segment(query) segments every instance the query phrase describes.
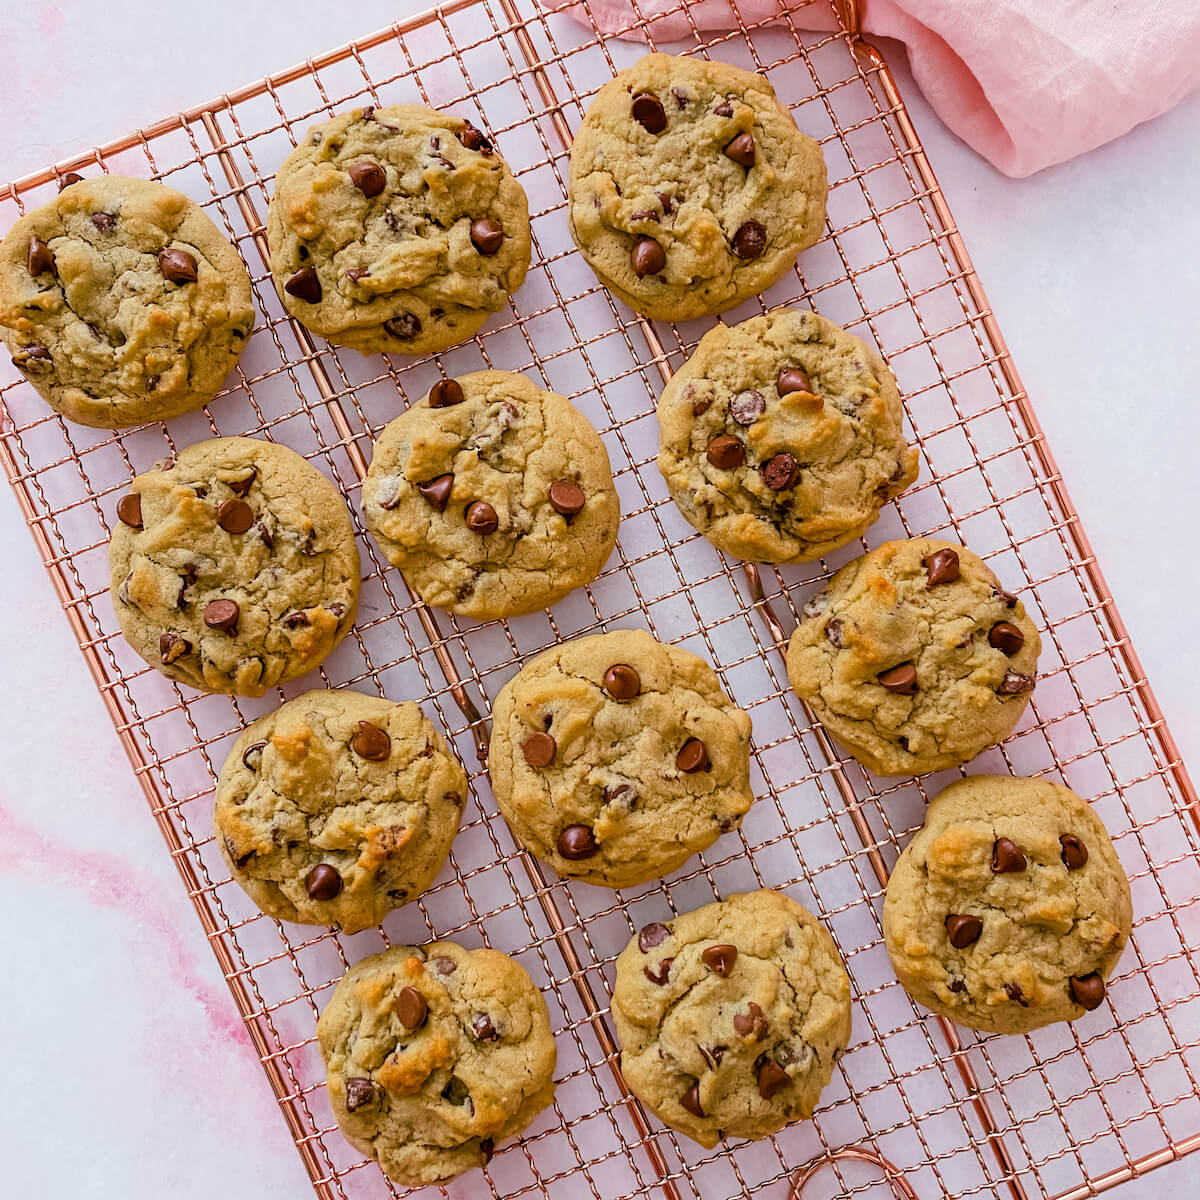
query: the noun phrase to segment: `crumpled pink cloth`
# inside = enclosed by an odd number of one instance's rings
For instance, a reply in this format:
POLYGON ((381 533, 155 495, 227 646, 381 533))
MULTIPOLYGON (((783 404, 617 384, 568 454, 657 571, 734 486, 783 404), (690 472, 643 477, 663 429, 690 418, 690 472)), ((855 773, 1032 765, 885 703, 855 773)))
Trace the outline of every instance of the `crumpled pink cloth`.
MULTIPOLYGON (((1024 176, 1092 149, 1165 112, 1200 85, 1200 0, 863 0, 863 29, 872 38, 894 38, 906 45, 914 78, 939 116, 962 139, 1009 176, 1024 176)), ((792 8, 800 28, 833 28, 829 6, 796 0, 737 0, 737 11, 748 24, 792 8)), ((680 11, 680 0, 636 0, 637 11, 652 22, 653 37, 658 46, 691 35, 691 23, 680 11)), ((603 32, 634 37, 634 0, 586 0, 586 6, 603 32)), ((693 0, 688 6, 691 20, 701 30, 733 26, 729 0, 693 0)), ((545 7, 558 7, 562 0, 541 0, 545 7)))

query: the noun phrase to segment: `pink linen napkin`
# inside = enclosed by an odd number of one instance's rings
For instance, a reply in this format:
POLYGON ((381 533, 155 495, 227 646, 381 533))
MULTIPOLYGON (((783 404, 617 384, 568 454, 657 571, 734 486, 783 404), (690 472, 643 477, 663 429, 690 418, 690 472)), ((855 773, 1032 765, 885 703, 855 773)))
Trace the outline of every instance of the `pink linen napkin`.
MULTIPOLYGON (((1165 112, 1200 85, 1200 0, 863 0, 863 30, 873 38, 895 38, 906 45, 914 77, 934 109, 957 135, 1009 176, 1023 176, 1088 151, 1165 112)), ((679 0, 585 0, 597 25, 606 33, 642 37, 641 30, 630 32, 636 12, 653 21, 652 34, 658 46, 691 34, 691 21, 701 30, 732 26, 729 0, 693 0, 684 16, 679 0)), ((800 0, 735 0, 743 21, 750 24, 792 8, 800 28, 832 28, 829 7, 800 0)), ((541 0, 545 7, 558 7, 558 0, 541 0)))

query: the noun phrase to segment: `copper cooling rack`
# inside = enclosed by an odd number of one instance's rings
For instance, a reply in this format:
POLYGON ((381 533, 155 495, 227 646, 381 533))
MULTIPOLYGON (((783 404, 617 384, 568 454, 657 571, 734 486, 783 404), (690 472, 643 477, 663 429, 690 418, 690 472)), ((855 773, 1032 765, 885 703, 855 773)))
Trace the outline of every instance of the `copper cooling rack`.
POLYGON ((457 0, 0 190, 3 226, 53 194, 63 173, 109 171, 162 179, 199 201, 239 248, 251 270, 261 319, 229 388, 201 412, 117 435, 71 425, 51 414, 7 364, 0 376, 0 455, 66 614, 224 973, 318 1195, 373 1198, 396 1190, 337 1134, 325 1096, 314 1021, 346 965, 391 943, 451 937, 513 953, 544 991, 558 1040, 558 1098, 521 1139, 445 1190, 451 1195, 711 1198, 744 1196, 1087 1197, 1199 1147, 1200 974, 1190 952, 1200 941, 1200 867, 1195 795, 1119 618, 918 139, 882 58, 856 36, 854 4, 841 2, 836 33, 801 33, 790 17, 755 25, 716 35, 698 32, 667 48, 763 70, 825 152, 831 183, 827 231, 787 278, 727 319, 799 300, 879 345, 899 377, 922 479, 886 512, 864 542, 928 533, 968 543, 1024 598, 1045 640, 1038 689, 1016 734, 971 769, 1055 776, 1095 802, 1133 882, 1135 933, 1100 1011, 1026 1037, 978 1037, 915 1009, 893 977, 881 940, 880 912, 887 871, 933 795, 955 774, 885 784, 833 749, 788 690, 780 648, 805 598, 861 544, 808 568, 752 569, 724 559, 679 518, 656 468, 655 394, 711 322, 648 326, 612 302, 570 244, 564 212, 568 141, 597 87, 642 52, 525 0, 457 0), (275 169, 310 123, 351 105, 407 101, 453 110, 490 131, 531 198, 535 264, 513 303, 473 340, 438 357, 448 375, 489 366, 518 370, 573 399, 604 435, 624 510, 619 549, 602 577, 546 613, 482 626, 421 608, 362 531, 357 496, 372 436, 440 373, 438 363, 337 352, 285 318, 264 268, 262 223, 275 169), (753 719, 755 805, 742 826, 668 879, 620 894, 555 880, 515 847, 480 769, 489 701, 525 658, 561 638, 632 624, 703 655, 753 719), (300 451, 337 483, 354 514, 366 575, 357 627, 319 672, 257 702, 205 695, 171 684, 134 655, 120 638, 107 593, 107 532, 131 476, 194 439, 237 433, 279 440, 300 451), (787 889, 833 932, 854 982, 853 1040, 814 1118, 766 1140, 703 1150, 650 1119, 622 1088, 607 1012, 615 957, 636 926, 757 885, 787 889), (450 863, 428 895, 352 938, 264 918, 230 880, 210 830, 214 776, 240 727, 288 697, 325 683, 416 699, 453 735, 474 787, 450 863))

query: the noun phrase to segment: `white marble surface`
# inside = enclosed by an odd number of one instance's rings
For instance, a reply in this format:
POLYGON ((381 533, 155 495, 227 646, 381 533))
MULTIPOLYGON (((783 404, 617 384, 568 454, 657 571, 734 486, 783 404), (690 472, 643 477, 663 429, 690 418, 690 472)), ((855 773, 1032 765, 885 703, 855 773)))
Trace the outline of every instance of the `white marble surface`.
MULTIPOLYGON (((0 984, 8 1077, 0 1103, 5 1195, 110 1197, 158 1194, 252 1198, 306 1195, 308 1185, 204 938, 117 743, 7 489, 0 493, 0 609, 8 614, 1 713, 4 792, 0 810, 0 902, 9 918, 0 927, 7 969, 0 984)), ((1200 555, 1195 554, 1200 410, 1189 373, 1200 303, 1200 95, 1108 148, 1024 182, 1005 180, 961 145, 933 118, 902 71, 906 95, 1092 540, 1186 759, 1200 764, 1200 732, 1193 680, 1200 666, 1193 606, 1200 589, 1200 555)), ((406 7, 381 0, 331 4, 308 0, 210 0, 202 5, 118 1, 104 6, 73 1, 0 6, 0 45, 5 46, 0 173, 6 179, 385 24, 406 7), (247 37, 240 18, 252 7, 255 31, 247 37)), ((1200 1191, 1199 1156, 1113 1193, 1128 1200, 1173 1186, 1181 1196, 1200 1191)))

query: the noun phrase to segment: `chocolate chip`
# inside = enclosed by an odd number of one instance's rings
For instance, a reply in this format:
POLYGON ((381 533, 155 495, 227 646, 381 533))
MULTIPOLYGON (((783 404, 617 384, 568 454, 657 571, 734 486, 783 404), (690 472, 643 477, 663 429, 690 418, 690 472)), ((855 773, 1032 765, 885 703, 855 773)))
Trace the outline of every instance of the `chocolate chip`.
POLYGON ((105 212, 98 212, 92 214, 90 219, 96 229, 101 232, 107 234, 112 233, 118 223, 115 215, 105 212))
POLYGON ((631 255, 632 266, 639 279, 649 275, 657 274, 663 270, 666 264, 666 256, 662 247, 654 238, 642 237, 635 242, 631 255))
POLYGON ((912 662, 900 664, 878 675, 877 680, 884 688, 893 693, 908 696, 915 695, 918 690, 916 669, 912 662))
POLYGON ((1011 670, 1007 670, 999 686, 996 690, 998 695, 1005 696, 1019 695, 1033 690, 1035 681, 1032 676, 1011 670))
POLYGON ((35 344, 23 348, 12 353, 12 362, 22 370, 31 371, 39 371, 48 367, 52 362, 52 356, 46 347, 35 344))
POLYGON ((748 1009, 746 1013, 736 1013, 733 1018, 733 1027, 736 1033, 743 1037, 747 1037, 754 1041, 760 1041, 764 1039, 769 1031, 769 1025, 760 1006, 751 1000, 748 1004, 748 1009))
POLYGON ((626 664, 615 664, 606 671, 603 681, 605 689, 615 700, 630 700, 639 695, 641 689, 640 684, 640 676, 634 668, 626 664))
POLYGON ((467 120, 462 127, 456 134, 457 139, 465 148, 479 152, 485 155, 491 155, 492 147, 490 142, 481 131, 467 120))
POLYGON ((653 92, 641 92, 634 96, 631 103, 631 116, 651 134, 660 134, 665 128, 667 123, 663 103, 653 92))
MULTIPOLYGON (((453 488, 454 476, 450 474, 444 474, 418 485, 418 491, 433 508, 440 513, 445 511, 453 488)), ((398 493, 397 500, 390 505, 382 504, 383 508, 394 507, 398 500, 398 493)))
POLYGON ((263 543, 268 550, 272 550, 275 544, 274 537, 261 520, 255 523, 255 529, 263 543))
POLYGON ((428 1014, 428 1005, 422 994, 415 987, 407 986, 398 993, 394 1006, 396 1014, 402 1025, 411 1030, 419 1029, 424 1023, 428 1014))
POLYGON ((369 268, 356 268, 349 268, 345 273, 346 278, 352 282, 359 282, 360 280, 369 276, 370 272, 369 268))
POLYGON ((749 426, 759 419, 765 411, 765 399, 759 390, 749 389, 738 393, 730 403, 730 413, 735 422, 743 426, 749 426))
POLYGON ((163 665, 170 665, 185 654, 189 653, 192 648, 191 643, 186 639, 176 634, 168 632, 161 635, 159 639, 159 650, 160 660, 163 665))
POLYGON ((635 210, 631 215, 631 220, 636 221, 650 221, 658 223, 660 219, 658 214, 655 210, 647 209, 635 210))
MULTIPOLYGON (((256 852, 252 850, 242 854, 238 854, 236 847, 232 840, 227 838, 224 843, 230 858, 237 869, 242 869, 256 856, 256 852)), ((245 798, 234 801, 236 803, 243 803, 245 798)))
POLYGON ((522 742, 522 752, 527 764, 534 769, 541 769, 553 762, 557 749, 556 741, 549 733, 537 731, 528 735, 522 742))
POLYGON ((1070 978, 1070 990, 1073 1001, 1088 1011, 1093 1011, 1103 1002, 1106 992, 1105 982, 1098 972, 1093 972, 1082 976, 1074 976, 1070 978))
POLYGON ((391 739, 386 730, 368 721, 360 720, 358 724, 358 730, 350 740, 350 748, 359 756, 369 761, 382 762, 389 758, 391 750, 391 739))
POLYGON ((490 1017, 484 1013, 476 1013, 472 1019, 472 1031, 477 1041, 490 1041, 497 1040, 498 1034, 490 1017))
POLYGON ((1023 872, 1027 865, 1026 857, 1015 843, 1005 837, 1000 837, 994 841, 991 862, 991 869, 995 874, 1023 872))
POLYGON ((966 991, 965 983, 961 980, 956 979, 949 982, 948 986, 950 991, 954 993, 961 993, 966 991))
POLYGON ((79 182, 83 182, 83 177, 77 173, 73 172, 67 172, 61 179, 59 185, 59 191, 61 192, 67 187, 79 182))
POLYGON ((673 957, 659 960, 657 967, 643 966, 643 972, 646 978, 657 985, 662 986, 668 981, 670 969, 674 961, 673 957))
POLYGON ((557 839, 557 850, 563 858, 573 861, 585 859, 593 856, 600 850, 591 828, 585 825, 576 824, 569 826, 562 830, 557 839))
POLYGON ((387 178, 385 170, 376 163, 362 161, 351 164, 346 171, 354 185, 365 197, 372 198, 380 194, 386 186, 387 178))
POLYGON ((325 862, 312 867, 305 879, 305 885, 308 896, 314 900, 323 901, 333 900, 343 889, 343 880, 337 869, 325 862))
POLYGON ((1010 1000, 1020 1004, 1024 1007, 1028 1006, 1028 1002, 1019 984, 1013 982, 1005 983, 1005 991, 1010 1000))
POLYGON ((549 502, 557 512, 565 517, 572 518, 582 510, 586 502, 586 495, 580 486, 570 480, 558 480, 551 484, 548 491, 549 502))
POLYGON ((227 483, 229 490, 239 497, 244 497, 248 494, 257 475, 257 471, 256 467, 251 466, 249 474, 242 478, 231 481, 227 483))
POLYGON ((452 1075, 440 1095, 455 1107, 460 1106, 469 1099, 469 1089, 462 1079, 452 1075))
POLYGON ((707 947, 702 953, 702 960, 713 972, 722 977, 729 977, 738 956, 737 947, 731 944, 716 944, 707 947))
POLYGON ((128 493, 119 499, 116 506, 116 514, 120 521, 127 526, 139 530, 143 528, 140 494, 134 493, 128 493))
POLYGON ((479 1143, 479 1148, 484 1158, 485 1165, 490 1161, 494 1153, 494 1140, 491 1138, 482 1138, 479 1143))
POLYGON ((348 1112, 353 1112, 370 1104, 376 1099, 377 1091, 372 1082, 368 1079, 355 1077, 347 1079, 345 1083, 345 1105, 348 1112))
POLYGON ((322 300, 322 287, 315 269, 310 266, 301 268, 289 277, 284 286, 284 290, 290 295, 308 303, 315 304, 322 300))
POLYGON ((422 324, 418 317, 414 314, 407 312, 383 322, 383 329, 391 336, 401 340, 408 340, 414 338, 421 332, 422 324))
POLYGON ((767 245, 767 231, 762 224, 754 220, 749 220, 741 225, 734 235, 732 242, 732 248, 735 255, 742 260, 752 260, 761 256, 767 245))
POLYGON ((927 586, 931 587, 947 583, 953 582, 959 578, 960 570, 959 556, 956 551, 949 549, 937 550, 922 561, 927 573, 927 586))
POLYGON ((813 393, 813 387, 810 379, 806 372, 799 368, 785 368, 779 372, 776 386, 780 396, 798 392, 813 393))
POLYGON ((261 764, 261 755, 266 746, 266 741, 261 741, 252 744, 246 748, 241 757, 241 761, 246 768, 252 770, 258 770, 261 764))
POLYGON ((193 255, 179 248, 169 247, 159 252, 157 259, 160 272, 166 280, 179 285, 197 281, 197 262, 193 255))
POLYGON ((677 754, 676 765, 679 770, 689 774, 707 771, 712 767, 705 744, 698 738, 688 738, 677 754))
POLYGON ((764 481, 771 490, 776 491, 790 490, 800 481, 801 469, 793 455, 785 451, 771 457, 761 468, 764 481))
POLYGON ((603 795, 603 801, 605 805, 613 805, 626 808, 631 811, 636 807, 638 798, 637 790, 631 784, 621 784, 614 787, 605 788, 603 795))
POLYGON ((700 1119, 705 1116, 701 1106, 698 1082, 688 1089, 680 1098, 680 1104, 689 1112, 700 1119))
POLYGON ((1002 651, 1006 656, 1011 657, 1018 653, 1023 646, 1025 640, 1022 631, 1012 623, 1001 621, 992 626, 988 636, 988 641, 991 646, 1002 651))
POLYGON ((733 113, 732 107, 728 100, 724 100, 713 109, 714 114, 725 117, 731 117, 733 113))
POLYGON ((239 605, 234 601, 226 599, 211 600, 205 607, 203 617, 205 625, 212 629, 230 633, 235 633, 240 613, 239 605))
POLYGON ((1003 601, 1006 607, 1013 609, 1018 601, 1017 595, 1006 590, 998 585, 994 585, 992 591, 994 597, 1003 601))
POLYGON ((55 261, 53 253, 47 244, 36 236, 30 236, 27 257, 27 265, 30 276, 36 276, 46 271, 54 269, 55 261))
POLYGON ((711 407, 712 401, 709 396, 700 396, 693 399, 692 411, 694 416, 700 416, 711 407))
POLYGON ((1072 834, 1062 834, 1059 839, 1061 850, 1061 859, 1069 870, 1081 869, 1086 863, 1089 857, 1087 848, 1079 838, 1072 834))
POLYGON ((945 925, 948 938, 952 946, 958 949, 964 949, 978 940, 982 932, 982 922, 978 917, 960 914, 949 914, 945 919, 945 925))
POLYGON ((769 1058, 763 1060, 758 1070, 757 1083, 759 1095, 765 1100, 769 1100, 777 1093, 791 1083, 791 1078, 784 1069, 775 1062, 769 1058))
POLYGON ((682 111, 687 105, 689 98, 686 89, 678 86, 671 86, 671 92, 676 100, 677 108, 682 111))
POLYGON ((467 528, 482 536, 496 532, 499 524, 497 513, 491 504, 483 501, 475 501, 467 507, 465 518, 467 528))
POLYGON ((254 521, 253 509, 241 498, 233 498, 222 503, 218 510, 217 523, 224 530, 232 534, 241 534, 250 529, 254 521))
POLYGON ((662 207, 664 215, 670 215, 673 210, 673 201, 671 195, 657 190, 655 194, 662 207))
POLYGON ((720 1065, 725 1051, 727 1047, 719 1045, 708 1047, 702 1044, 698 1044, 698 1049, 702 1057, 710 1068, 713 1069, 720 1065))
POLYGON ((834 647, 839 649, 843 647, 842 630, 842 622, 840 618, 832 617, 827 621, 824 631, 824 636, 834 647))
POLYGON ((743 444, 736 438, 729 435, 717 435, 709 441, 706 451, 706 457, 713 466, 725 470, 732 470, 742 465, 745 459, 745 450, 743 444))
POLYGON ((747 131, 739 134, 724 147, 724 155, 745 168, 749 168, 754 165, 756 156, 754 137, 747 131))
POLYGON ((659 946, 666 940, 670 932, 665 924, 658 922, 653 922, 640 929, 637 938, 639 948, 644 954, 652 948, 659 946))
POLYGON ((282 623, 286 629, 292 629, 306 627, 310 624, 309 616, 303 611, 294 611, 285 615, 282 619, 282 623))
POLYGON ((486 256, 493 255, 499 250, 505 239, 504 231, 500 224, 494 220, 489 218, 474 220, 470 228, 470 240, 479 253, 486 256))
POLYGON ((454 959, 447 956, 439 956, 433 960, 433 964, 439 975, 447 976, 452 974, 457 970, 457 965, 454 959))
POLYGON ((440 379, 431 387, 428 398, 429 406, 433 408, 442 408, 457 405, 464 401, 465 396, 461 386, 455 379, 440 379))

